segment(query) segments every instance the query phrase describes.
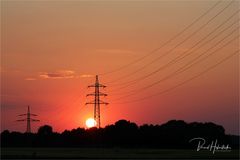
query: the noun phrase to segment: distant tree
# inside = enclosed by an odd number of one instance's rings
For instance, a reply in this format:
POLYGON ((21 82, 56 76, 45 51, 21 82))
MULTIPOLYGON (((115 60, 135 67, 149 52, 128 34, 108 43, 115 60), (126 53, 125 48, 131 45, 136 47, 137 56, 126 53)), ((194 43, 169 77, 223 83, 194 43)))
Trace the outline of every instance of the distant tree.
POLYGON ((189 131, 188 129, 189 136, 195 137, 198 136, 203 136, 215 139, 216 138, 220 138, 225 135, 225 131, 223 127, 210 122, 206 123, 193 122, 193 123, 188 124, 188 127, 189 131))
POLYGON ((9 135, 10 133, 10 131, 9 130, 5 130, 0 134, 3 135, 9 135))
POLYGON ((38 130, 38 134, 41 135, 52 135, 53 134, 53 130, 51 126, 47 125, 43 125, 45 126, 41 126, 38 130))
POLYGON ((76 129, 72 129, 71 132, 72 135, 80 135, 84 133, 85 131, 85 129, 84 128, 80 128, 80 127, 76 129))
POLYGON ((120 120, 115 123, 115 127, 117 130, 130 131, 135 131, 139 128, 138 127, 136 124, 126 120, 120 120))
POLYGON ((9 130, 4 130, 1 134, 0 142, 1 140, 1 146, 5 146, 8 145, 9 142, 7 141, 9 138, 10 134, 9 130))
POLYGON ((113 132, 111 133, 107 133, 110 134, 113 136, 113 140, 116 144, 123 145, 134 144, 138 143, 138 126, 136 124, 126 120, 121 120, 117 121, 112 129, 113 130, 108 130, 113 132))
POLYGON ((1 146, 6 147, 78 147, 143 147, 170 148, 193 148, 189 142, 190 139, 197 137, 202 137, 208 141, 217 139, 220 143, 224 144, 228 144, 235 148, 239 148, 239 136, 235 136, 225 135, 225 131, 223 127, 219 125, 210 122, 206 123, 192 122, 194 123, 187 123, 181 120, 171 120, 161 125, 151 125, 145 124, 139 127, 135 123, 125 120, 118 120, 115 124, 109 125, 104 128, 99 128, 99 129, 95 127, 90 129, 78 128, 70 130, 66 130, 60 134, 53 132, 53 127, 46 125, 39 127, 38 132, 30 134, 25 133, 13 132, 6 130, 1 133, 1 146))

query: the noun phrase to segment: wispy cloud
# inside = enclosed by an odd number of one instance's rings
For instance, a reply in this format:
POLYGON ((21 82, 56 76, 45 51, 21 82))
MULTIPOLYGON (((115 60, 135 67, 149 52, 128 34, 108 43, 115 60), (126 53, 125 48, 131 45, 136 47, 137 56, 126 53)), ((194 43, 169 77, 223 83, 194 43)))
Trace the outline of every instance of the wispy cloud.
POLYGON ((39 75, 40 78, 47 79, 61 79, 66 78, 64 79, 68 78, 72 78, 76 77, 75 71, 69 70, 59 70, 61 71, 49 72, 41 72, 39 75))
POLYGON ((87 74, 83 74, 79 76, 81 77, 79 78, 90 78, 94 76, 95 75, 87 74))
POLYGON ((36 80, 36 78, 25 78, 26 81, 32 81, 36 80))

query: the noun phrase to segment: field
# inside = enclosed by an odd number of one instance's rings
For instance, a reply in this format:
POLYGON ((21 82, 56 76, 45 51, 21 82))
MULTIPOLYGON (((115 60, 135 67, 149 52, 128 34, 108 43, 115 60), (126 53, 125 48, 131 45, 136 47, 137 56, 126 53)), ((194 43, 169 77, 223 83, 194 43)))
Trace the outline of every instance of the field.
POLYGON ((239 154, 239 150, 233 150, 229 152, 217 152, 214 154, 209 151, 201 151, 197 152, 196 150, 180 150, 158 149, 145 149, 141 148, 136 149, 124 148, 1 148, 1 158, 4 159, 238 159, 239 154))

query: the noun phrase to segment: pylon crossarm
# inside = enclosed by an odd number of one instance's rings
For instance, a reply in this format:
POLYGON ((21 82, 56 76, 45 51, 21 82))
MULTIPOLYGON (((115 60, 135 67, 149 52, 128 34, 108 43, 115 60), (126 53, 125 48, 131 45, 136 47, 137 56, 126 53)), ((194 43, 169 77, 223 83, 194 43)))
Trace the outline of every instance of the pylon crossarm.
POLYGON ((31 119, 31 121, 37 122, 41 121, 36 119, 31 119))
POLYGON ((98 86, 94 84, 95 85, 90 85, 86 88, 90 88, 98 86))
POLYGON ((92 85, 90 85, 86 88, 96 87, 99 87, 106 88, 107 86, 100 84, 96 84, 92 85))
POLYGON ((28 119, 21 119, 19 120, 15 120, 18 121, 26 121, 28 119))
POLYGON ((100 84, 98 84, 98 88, 99 87, 105 88, 107 86, 100 84))
MULTIPOLYGON (((102 96, 107 96, 107 94, 99 92, 99 94, 97 95, 102 96)), ((95 93, 93 93, 85 95, 88 97, 89 96, 95 96, 95 93)))
POLYGON ((110 103, 105 102, 101 100, 100 99, 99 104, 103 104, 108 105, 110 103))
POLYGON ((37 116, 39 115, 33 114, 29 114, 32 116, 37 116))
POLYGON ((92 102, 88 102, 84 104, 86 105, 91 104, 95 104, 95 102, 93 101, 92 102))
POLYGON ((93 93, 85 95, 88 97, 89 96, 95 96, 95 94, 93 93))
POLYGON ((99 91, 99 96, 107 96, 107 94, 100 92, 99 91))
POLYGON ((19 114, 21 115, 17 115, 20 116, 24 116, 28 114, 19 114))

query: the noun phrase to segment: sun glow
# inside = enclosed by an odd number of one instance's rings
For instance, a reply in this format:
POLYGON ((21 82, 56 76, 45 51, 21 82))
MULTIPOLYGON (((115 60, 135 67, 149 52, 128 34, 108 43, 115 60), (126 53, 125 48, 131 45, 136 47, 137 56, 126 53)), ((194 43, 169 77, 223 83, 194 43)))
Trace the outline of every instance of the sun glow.
POLYGON ((88 118, 86 121, 86 126, 89 128, 97 126, 96 125, 96 121, 92 118, 88 118))

